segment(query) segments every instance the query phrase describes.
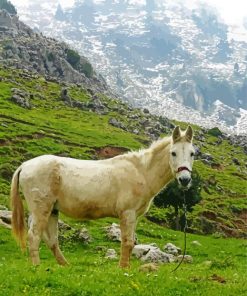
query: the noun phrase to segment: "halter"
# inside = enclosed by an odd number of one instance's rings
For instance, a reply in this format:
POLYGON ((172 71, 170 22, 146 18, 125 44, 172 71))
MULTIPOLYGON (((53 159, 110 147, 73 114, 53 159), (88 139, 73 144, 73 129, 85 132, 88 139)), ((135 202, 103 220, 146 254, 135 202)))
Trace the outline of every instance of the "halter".
POLYGON ((176 173, 178 173, 184 170, 186 170, 190 172, 191 174, 192 171, 188 168, 184 166, 180 167, 179 167, 176 173))

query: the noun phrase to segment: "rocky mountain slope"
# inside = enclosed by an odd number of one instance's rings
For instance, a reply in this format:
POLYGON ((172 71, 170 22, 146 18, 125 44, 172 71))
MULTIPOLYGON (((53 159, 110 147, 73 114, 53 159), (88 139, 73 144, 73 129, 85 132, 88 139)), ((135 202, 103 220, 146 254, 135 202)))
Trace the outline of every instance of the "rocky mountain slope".
POLYGON ((24 69, 27 73, 31 72, 35 74, 40 74, 46 77, 46 79, 59 82, 61 81, 81 84, 95 91, 103 93, 111 93, 107 87, 105 80, 93 70, 92 66, 85 57, 80 56, 66 44, 59 42, 52 38, 47 38, 40 34, 35 32, 29 27, 19 20, 18 16, 9 14, 6 10, 0 10, 0 62, 8 67, 14 67, 18 69, 24 69))
POLYGON ((207 7, 199 7, 193 10, 188 8, 180 2, 176 4, 172 1, 150 1, 139 4, 132 1, 76 1, 73 7, 65 11, 54 1, 44 2, 32 1, 28 7, 20 7, 19 12, 22 18, 31 26, 37 28, 49 36, 53 36, 64 40, 89 58, 98 71, 103 74, 111 88, 136 106, 146 107, 154 113, 211 127, 218 126, 229 132, 246 133, 245 125, 247 102, 247 61, 247 42, 227 38, 229 27, 220 21, 214 11, 207 7))

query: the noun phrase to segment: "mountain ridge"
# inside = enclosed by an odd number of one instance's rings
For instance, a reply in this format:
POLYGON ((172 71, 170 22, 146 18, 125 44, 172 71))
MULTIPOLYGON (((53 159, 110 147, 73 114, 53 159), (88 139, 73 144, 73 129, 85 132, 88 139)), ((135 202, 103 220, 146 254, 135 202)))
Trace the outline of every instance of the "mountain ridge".
MULTIPOLYGON (((74 7, 67 10, 63 10, 63 14, 56 18, 56 12, 49 14, 49 25, 44 24, 44 16, 37 12, 35 26, 45 33, 64 40, 89 58, 99 72, 103 73, 109 85, 122 97, 136 106, 148 108, 153 112, 173 118, 192 122, 208 127, 218 126, 226 132, 245 133, 244 129, 239 127, 243 125, 240 108, 246 109, 247 97, 246 61, 247 43, 227 39, 227 26, 218 20, 217 15, 202 8, 191 11, 180 4, 171 8, 170 1, 165 1, 162 5, 156 1, 149 2, 146 6, 133 6, 128 1, 122 2, 109 0, 96 5, 93 1, 77 1, 74 7), (220 100, 224 105, 224 111, 221 107, 221 115, 213 108, 215 100, 220 100)), ((27 23, 30 23, 30 15, 27 11, 23 15, 27 23)), ((34 3, 30 10, 35 11, 34 3)))

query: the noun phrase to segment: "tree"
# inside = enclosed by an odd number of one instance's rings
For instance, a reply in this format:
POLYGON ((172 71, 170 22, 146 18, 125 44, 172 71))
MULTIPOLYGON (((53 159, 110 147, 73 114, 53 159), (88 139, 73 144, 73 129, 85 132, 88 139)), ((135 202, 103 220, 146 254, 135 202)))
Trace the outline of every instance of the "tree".
POLYGON ((174 215, 176 219, 176 229, 179 230, 179 222, 183 221, 183 216, 179 217, 179 209, 183 209, 184 197, 185 196, 186 205, 188 211, 192 211, 194 205, 200 202, 201 198, 202 200, 201 194, 202 180, 200 176, 197 171, 193 171, 192 176, 192 185, 188 190, 184 190, 181 188, 176 180, 168 184, 168 186, 164 189, 156 196, 154 200, 154 204, 158 207, 174 207, 174 215))
POLYGON ((0 9, 2 9, 6 10, 9 14, 16 15, 17 13, 17 11, 13 4, 9 1, 5 0, 0 0, 0 9))

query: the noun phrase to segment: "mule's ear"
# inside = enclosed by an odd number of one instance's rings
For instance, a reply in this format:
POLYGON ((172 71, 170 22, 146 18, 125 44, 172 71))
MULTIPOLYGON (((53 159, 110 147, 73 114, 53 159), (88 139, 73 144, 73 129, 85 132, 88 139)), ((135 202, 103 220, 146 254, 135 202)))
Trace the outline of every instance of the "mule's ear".
POLYGON ((179 126, 176 126, 174 130, 173 129, 172 138, 174 143, 178 141, 181 137, 181 131, 179 126))
POLYGON ((192 142, 193 136, 193 131, 191 126, 189 125, 186 130, 185 135, 186 139, 188 142, 192 142))

